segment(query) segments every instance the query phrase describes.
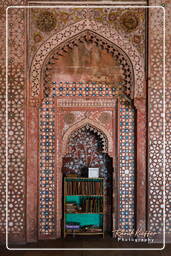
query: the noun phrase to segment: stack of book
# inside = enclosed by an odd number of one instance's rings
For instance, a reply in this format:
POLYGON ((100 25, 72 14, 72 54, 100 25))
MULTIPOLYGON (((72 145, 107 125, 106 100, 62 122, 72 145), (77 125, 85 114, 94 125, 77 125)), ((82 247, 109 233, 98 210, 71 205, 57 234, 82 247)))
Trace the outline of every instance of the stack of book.
POLYGON ((83 212, 92 213, 98 213, 103 212, 103 199, 101 198, 97 198, 91 197, 93 198, 87 198, 83 199, 82 204, 82 210, 83 212))
POLYGON ((102 195, 103 191, 103 184, 102 182, 92 181, 91 182, 87 181, 67 181, 65 190, 68 195, 82 195, 80 194, 87 195, 102 195))
POLYGON ((74 213, 78 212, 77 205, 76 203, 69 202, 65 204, 66 213, 74 213))
POLYGON ((89 232, 92 233, 90 232, 95 233, 102 232, 103 231, 102 227, 101 227, 94 225, 85 225, 81 227, 81 232, 89 232))
POLYGON ((67 232, 78 232, 80 229, 80 224, 77 222, 71 222, 67 223, 65 227, 67 232))

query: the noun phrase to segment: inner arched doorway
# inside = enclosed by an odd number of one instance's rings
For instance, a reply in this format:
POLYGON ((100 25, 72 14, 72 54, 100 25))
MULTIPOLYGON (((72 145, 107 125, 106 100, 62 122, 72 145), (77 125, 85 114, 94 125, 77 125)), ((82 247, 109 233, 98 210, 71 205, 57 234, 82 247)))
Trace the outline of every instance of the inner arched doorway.
POLYGON ((117 190, 114 186, 113 177, 114 177, 113 170, 113 160, 108 154, 108 141, 107 137, 103 132, 87 123, 70 134, 67 143, 67 152, 63 158, 62 168, 63 176, 85 177, 89 177, 88 172, 89 168, 97 168, 99 173, 98 177, 104 178, 104 217, 103 232, 108 235, 112 236, 112 226, 113 228, 112 218, 114 209, 113 208, 113 200, 112 196, 113 194, 113 190, 117 190))

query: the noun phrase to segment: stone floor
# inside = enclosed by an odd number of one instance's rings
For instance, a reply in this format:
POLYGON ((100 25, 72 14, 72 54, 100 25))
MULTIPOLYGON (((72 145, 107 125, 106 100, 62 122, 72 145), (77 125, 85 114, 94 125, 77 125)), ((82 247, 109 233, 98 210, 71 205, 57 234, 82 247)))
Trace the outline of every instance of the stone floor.
MULTIPOLYGON (((154 244, 141 243, 125 242, 117 242, 112 239, 108 238, 103 239, 101 238, 88 238, 79 237, 75 238, 70 238, 47 241, 40 241, 37 243, 23 245, 23 251, 16 250, 18 251, 10 251, 5 249, 1 247, 0 256, 43 256, 54 255, 67 256, 71 255, 76 256, 97 256, 95 255, 104 256, 107 252, 107 256, 171 256, 171 244, 167 244, 164 250, 159 251, 151 250, 144 250, 149 247, 152 249, 155 247, 161 248, 163 246, 159 244, 154 245, 154 244), (102 248, 99 250, 80 250, 82 249, 73 250, 69 248, 102 248), (34 248, 47 248, 47 251, 34 250, 34 248), (116 248, 120 249, 116 251, 108 250, 104 249, 106 248, 116 248), (143 250, 127 250, 131 248, 144 248, 143 250), (60 248, 62 249, 57 251, 55 250, 48 250, 48 248, 60 248), (33 249, 30 251, 24 250, 25 247, 33 249), (129 248, 123 252, 122 248, 129 248), (64 251, 63 248, 67 248, 69 250, 64 251)), ((16 247, 11 245, 10 247, 16 247)), ((22 246, 17 246, 18 248, 22 246)))

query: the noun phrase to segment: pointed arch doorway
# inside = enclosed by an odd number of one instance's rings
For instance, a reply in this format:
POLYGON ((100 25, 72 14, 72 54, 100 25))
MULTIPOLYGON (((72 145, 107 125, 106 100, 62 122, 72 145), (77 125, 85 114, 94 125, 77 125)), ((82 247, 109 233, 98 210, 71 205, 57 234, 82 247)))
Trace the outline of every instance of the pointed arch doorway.
MULTIPOLYGON (((84 122, 86 118, 90 118, 90 124, 94 119, 95 127, 101 126, 100 130, 105 130, 107 141, 110 141, 107 153, 113 158, 115 158, 116 144, 116 106, 116 101, 115 97, 117 88, 122 88, 126 95, 133 95, 133 87, 130 86, 133 79, 133 75, 130 67, 129 59, 121 54, 118 49, 114 50, 114 54, 111 54, 111 45, 107 46, 101 37, 88 30, 82 33, 70 42, 66 42, 65 46, 61 45, 61 50, 57 49, 53 51, 45 63, 44 74, 44 93, 47 97, 50 94, 56 98, 56 130, 55 134, 57 147, 56 152, 56 185, 57 189, 56 194, 58 195, 56 201, 56 228, 57 236, 61 237, 62 204, 61 206, 62 198, 62 171, 63 150, 65 149, 65 133, 67 133, 71 126, 78 126, 80 121, 84 122)), ((105 204, 109 214, 105 225, 108 229, 110 234, 115 229, 113 223, 116 225, 117 206, 117 188, 115 192, 112 196, 112 190, 108 190, 109 197, 105 198, 109 205, 105 204), (113 210, 113 204, 115 204, 115 210, 113 210), (115 203, 112 202, 115 196, 115 203)), ((115 187, 113 183, 117 179, 112 177, 110 187, 115 187)), ((111 170, 117 163, 113 163, 111 170)), ((105 160, 107 163, 107 155, 105 160)), ((113 173, 109 175, 114 175, 114 171, 113 173)))
MULTIPOLYGON (((94 49, 90 45, 94 43, 93 47, 100 48, 96 53, 96 60, 99 61, 99 56, 103 56, 100 52, 107 51, 106 56, 111 54, 114 58, 114 61, 109 57, 113 66, 117 65, 117 69, 115 69, 116 77, 116 81, 119 85, 118 88, 124 87, 125 94, 133 98, 134 90, 132 88, 134 78, 131 64, 128 57, 119 48, 95 33, 88 33, 88 37, 84 35, 88 32, 84 31, 77 37, 62 44, 51 52, 44 62, 42 70, 42 83, 45 87, 41 89, 40 97, 42 102, 38 103, 39 115, 39 125, 37 124, 40 134, 39 154, 35 153, 38 159, 38 166, 32 164, 38 173, 39 180, 38 203, 29 209, 28 221, 30 218, 32 223, 28 228, 28 241, 32 241, 37 239, 37 232, 39 239, 46 239, 59 238, 61 235, 61 220, 62 216, 61 209, 61 200, 62 194, 61 186, 62 176, 60 171, 62 168, 62 145, 63 137, 69 126, 74 125, 64 119, 65 112, 69 112, 74 115, 74 123, 89 117, 91 112, 91 120, 98 119, 101 124, 106 127, 107 116, 111 116, 111 121, 107 128, 111 133, 111 141, 109 151, 114 160, 114 166, 117 170, 121 170, 126 162, 130 162, 132 176, 134 173, 134 166, 135 164, 134 153, 126 159, 125 157, 127 150, 123 147, 130 143, 126 142, 122 143, 124 136, 116 131, 123 131, 122 126, 130 125, 131 130, 130 135, 126 140, 133 136, 134 117, 132 108, 127 107, 122 104, 116 104, 117 89, 115 92, 116 87, 112 81, 105 83, 101 80, 102 76, 95 81, 91 79, 92 75, 91 70, 89 75, 90 79, 89 81, 83 76, 83 81, 74 81, 66 78, 73 78, 73 74, 79 70, 78 74, 82 73, 79 69, 72 68, 72 72, 68 72, 64 74, 60 73, 60 80, 63 76, 63 81, 60 81, 55 78, 57 59, 58 67, 71 62, 67 62, 63 55, 72 55, 68 48, 73 49, 75 43, 85 45, 88 51, 94 49), (40 208, 40 203, 46 199, 44 195, 48 192, 44 187, 49 187, 52 192, 52 197, 47 197, 47 200, 40 208), (119 157, 119 153, 122 145, 124 154, 119 157), (127 82, 123 85, 119 78, 124 78, 127 82), (40 146, 41 142, 45 147, 41 152, 40 146), (52 138, 48 141, 40 141, 47 138, 52 138), (45 146, 50 146, 50 152, 45 146), (51 212, 47 209, 51 205, 51 212), (47 205, 46 212, 43 208, 47 205), (82 40, 87 42, 82 44, 82 40), (46 134, 41 134, 42 130, 46 134), (45 165, 49 169, 44 169, 45 165), (41 117, 44 118, 41 123, 41 117), (50 121, 46 121, 49 117, 50 121), (130 122, 126 121, 130 118, 130 122), (115 144, 115 137, 117 139, 115 144)), ((128 192, 122 185, 118 188, 119 184, 117 184, 117 191, 113 198, 117 200, 120 189, 125 196, 120 197, 122 201, 113 215, 113 228, 116 229, 117 227, 130 228, 134 227, 134 199, 131 195, 134 190, 134 182, 130 181, 131 187, 128 192), (130 210, 130 216, 124 218, 128 211, 122 211, 121 205, 126 202, 124 197, 129 198, 132 203, 130 210), (122 226, 122 216, 124 221, 122 226)), ((37 115, 34 111, 31 115, 36 123, 37 115)), ((91 60, 88 56, 87 60, 92 64, 91 60)), ((134 140, 130 141, 134 148, 134 140)), ((30 172, 29 165, 28 167, 28 173, 30 172)), ((134 152, 133 147, 130 151, 134 152)), ((127 168, 126 173, 130 172, 127 168)), ((112 77, 107 75, 108 79, 112 77)), ((33 136, 37 137, 35 132, 33 136)), ((28 198, 33 197, 30 194, 28 198)), ((75 75, 75 79, 79 77, 75 75)), ((126 126, 124 130, 128 130, 126 126)), ((102 72, 104 71, 102 66, 102 72)))
POLYGON ((88 172, 89 168, 98 168, 99 172, 99 177, 104 179, 104 203, 103 232, 107 235, 112 236, 113 218, 113 191, 117 191, 114 186, 113 177, 115 176, 113 172, 113 159, 108 154, 108 137, 104 133, 94 126, 93 126, 88 123, 84 123, 86 124, 82 126, 73 131, 72 127, 70 129, 72 132, 69 134, 67 142, 67 150, 65 150, 66 154, 63 156, 62 167, 62 172, 64 177, 67 176, 88 177, 88 172))
MULTIPOLYGON (((106 197, 106 202, 107 207, 105 209, 106 213, 105 218, 107 220, 105 228, 112 237, 113 219, 117 213, 117 208, 115 204, 115 211, 113 211, 113 190, 110 188, 115 186, 115 190, 117 190, 116 185, 116 179, 113 167, 115 159, 114 158, 115 145, 113 142, 116 135, 116 130, 113 129, 115 120, 115 101, 107 99, 101 103, 102 105, 97 107, 96 105, 99 103, 99 99, 82 99, 82 108, 78 107, 79 99, 57 99, 56 126, 58 133, 55 144, 60 145, 57 149, 56 153, 58 166, 57 167, 57 173, 58 177, 57 182, 57 190, 58 198, 57 211, 58 215, 57 220, 57 226, 60 233, 61 231, 61 222, 63 217, 62 208, 63 195, 61 194, 62 188, 62 183, 64 172, 67 170, 75 173, 77 167, 78 174, 82 176, 87 175, 87 170, 88 166, 98 166, 101 170, 101 177, 103 177, 103 172, 105 172, 106 181, 108 193, 108 197, 106 197), (90 153, 86 156, 85 152, 94 151, 93 157, 90 157, 90 153), (71 147, 75 142, 78 146, 71 147), (84 136, 85 142, 82 144, 84 136), (95 144, 88 145, 90 142, 95 144), (76 149, 81 148, 81 151, 76 149), (99 160, 102 163, 99 165, 99 160), (69 157, 71 153, 72 157, 69 157), (107 218, 107 212, 109 213, 107 218), (82 154, 85 156, 80 156, 82 154)), ((114 192, 116 200, 116 193, 114 192)))

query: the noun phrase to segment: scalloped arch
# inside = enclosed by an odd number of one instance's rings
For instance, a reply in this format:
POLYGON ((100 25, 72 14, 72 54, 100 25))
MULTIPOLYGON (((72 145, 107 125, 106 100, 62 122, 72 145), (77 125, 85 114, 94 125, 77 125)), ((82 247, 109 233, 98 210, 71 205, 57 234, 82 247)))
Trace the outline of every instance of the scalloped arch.
POLYGON ((134 94, 134 98, 143 97, 144 95, 144 61, 143 59, 133 45, 126 39, 121 36, 117 31, 113 29, 109 29, 108 25, 103 25, 97 22, 90 20, 85 19, 77 23, 71 25, 67 27, 63 30, 53 35, 45 42, 40 47, 36 53, 33 59, 30 71, 30 83, 31 87, 30 98, 39 99, 37 98, 42 97, 42 83, 41 78, 43 65, 50 53, 58 46, 73 37, 86 30, 89 30, 96 33, 100 36, 114 44, 119 48, 122 53, 128 56, 133 68, 134 74, 134 81, 135 85, 134 94))
POLYGON ((63 151, 62 153, 64 156, 67 152, 67 143, 69 138, 75 131, 80 129, 87 125, 90 125, 88 126, 92 127, 98 131, 103 135, 103 137, 106 141, 106 143, 105 152, 109 154, 112 153, 112 145, 113 145, 112 141, 112 137, 108 131, 101 125, 99 123, 95 122, 92 120, 88 118, 86 118, 84 119, 70 127, 65 133, 63 137, 63 148, 62 146, 63 151))
POLYGON ((104 38, 100 35, 88 29, 86 29, 80 33, 75 36, 70 38, 63 43, 62 43, 50 52, 50 53, 46 59, 42 68, 41 84, 43 85, 43 96, 48 96, 50 92, 51 78, 51 70, 53 70, 53 66, 55 63, 54 61, 60 58, 61 54, 62 56, 70 53, 69 52, 69 51, 80 44, 84 42, 90 42, 94 44, 100 49, 104 50, 105 49, 107 53, 111 55, 112 58, 116 59, 122 69, 124 76, 124 83, 123 88, 124 86, 125 92, 128 97, 133 98, 134 92, 134 72, 133 70, 131 61, 130 61, 128 56, 123 51, 122 52, 118 46, 108 40, 104 38))

